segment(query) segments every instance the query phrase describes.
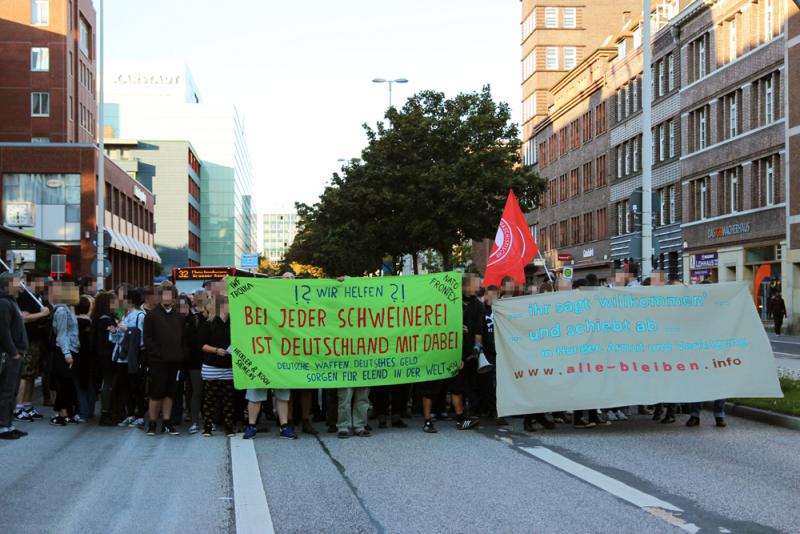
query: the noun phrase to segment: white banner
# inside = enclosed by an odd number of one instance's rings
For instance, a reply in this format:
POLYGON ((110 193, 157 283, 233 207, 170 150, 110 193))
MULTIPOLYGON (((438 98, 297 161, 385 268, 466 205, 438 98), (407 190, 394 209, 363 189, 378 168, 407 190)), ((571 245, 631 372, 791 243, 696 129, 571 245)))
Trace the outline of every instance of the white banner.
POLYGON ((499 416, 566 410, 601 408, 664 402, 695 402, 734 397, 782 397, 771 347, 745 282, 715 284, 617 288, 593 288, 498 300, 493 307, 497 356, 497 405, 499 416))

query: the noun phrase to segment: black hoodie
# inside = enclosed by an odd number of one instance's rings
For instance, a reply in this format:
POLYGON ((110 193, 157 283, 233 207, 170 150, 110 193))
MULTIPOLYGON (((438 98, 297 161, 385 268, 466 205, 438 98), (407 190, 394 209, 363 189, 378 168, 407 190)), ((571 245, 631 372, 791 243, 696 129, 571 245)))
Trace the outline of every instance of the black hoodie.
POLYGON ((27 350, 29 345, 23 319, 20 311, 14 298, 4 291, 0 289, 0 352, 14 356, 22 353, 27 350))

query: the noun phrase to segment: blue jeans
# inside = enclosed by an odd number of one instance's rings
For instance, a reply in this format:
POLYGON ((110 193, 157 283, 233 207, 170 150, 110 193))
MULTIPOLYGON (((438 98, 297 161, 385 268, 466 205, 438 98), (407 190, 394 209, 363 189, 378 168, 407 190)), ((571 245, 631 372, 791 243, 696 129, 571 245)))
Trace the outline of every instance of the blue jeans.
POLYGON ((81 389, 79 383, 78 378, 74 377, 76 391, 78 402, 78 413, 81 419, 87 420, 90 418, 94 417, 94 413, 96 401, 96 388, 93 381, 91 379, 86 390, 81 389))
MULTIPOLYGON (((724 418, 725 416, 724 406, 725 404, 725 399, 721 399, 719 400, 715 400, 713 403, 714 416, 724 418)), ((703 404, 699 402, 697 403, 691 403, 690 405, 691 413, 690 411, 691 416, 697 417, 699 418, 701 409, 703 404)))

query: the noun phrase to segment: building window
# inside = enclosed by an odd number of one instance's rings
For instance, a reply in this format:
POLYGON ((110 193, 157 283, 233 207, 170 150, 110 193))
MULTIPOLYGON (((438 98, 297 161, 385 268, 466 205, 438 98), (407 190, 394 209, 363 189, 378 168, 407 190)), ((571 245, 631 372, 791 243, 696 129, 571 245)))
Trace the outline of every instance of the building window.
POLYGON ((80 25, 79 42, 79 47, 86 57, 91 58, 90 52, 91 40, 91 27, 85 19, 81 16, 79 24, 80 25))
POLYGON ((602 155, 596 159, 595 163, 596 171, 596 186, 599 188, 607 185, 607 160, 606 155, 602 155))
POLYGON ((774 38, 774 15, 773 0, 764 0, 764 34, 766 42, 774 38))
POLYGON ((632 141, 633 145, 633 171, 634 173, 638 172, 639 152, 639 138, 635 137, 632 141))
POLYGON ((49 25, 49 0, 32 0, 31 7, 31 24, 35 26, 45 26, 49 25))
POLYGON ((728 111, 729 133, 729 137, 736 137, 738 134, 738 119, 737 104, 738 98, 737 92, 733 92, 728 98, 728 111))
POLYGON ((554 7, 546 7, 545 10, 545 28, 558 28, 558 9, 554 7))
POLYGON ((659 144, 658 153, 658 161, 664 161, 666 154, 666 128, 663 124, 658 127, 659 144))
POLYGON ((669 158, 675 157, 675 133, 674 120, 670 120, 668 123, 669 137, 669 158))
POLYGON ((670 54, 668 57, 668 87, 671 92, 675 87, 675 83, 674 60, 674 54, 670 54))
POLYGON ((698 148, 701 150, 706 148, 707 140, 707 117, 706 108, 705 106, 699 110, 698 115, 698 138, 698 148))
POLYGON ((38 143, 40 144, 49 143, 50 141, 48 137, 34 137, 31 139, 31 143, 38 143))
POLYGON ((622 121, 623 117, 623 108, 622 91, 621 89, 616 92, 616 121, 618 122, 622 121))
POLYGON ((667 224, 668 218, 667 207, 667 193, 666 195, 667 188, 663 188, 658 191, 659 199, 659 206, 658 219, 659 225, 663 225, 667 224))
POLYGON ((672 185, 668 187, 669 203, 669 223, 673 224, 677 222, 676 201, 676 185, 672 185))
POLYGON ((729 61, 734 61, 737 57, 737 27, 735 19, 729 23, 728 28, 728 41, 729 57, 729 61))
POLYGON ((664 60, 658 62, 658 71, 657 96, 661 97, 664 93, 665 87, 665 77, 664 60))
POLYGON ((568 175, 564 174, 559 177, 559 201, 566 201, 568 197, 568 191, 567 176, 568 175))
POLYGON ((623 152, 621 146, 617 146, 616 149, 617 163, 616 168, 617 166, 617 172, 616 174, 618 179, 622 177, 623 165, 623 152))
POLYGON ((559 223, 559 247, 567 246, 568 242, 568 221, 564 220, 559 223))
POLYGON ((31 102, 31 116, 36 117, 48 117, 50 113, 50 95, 46 92, 33 92, 31 102))
POLYGON ((558 186, 557 181, 558 180, 554 179, 549 182, 549 197, 550 202, 549 203, 551 207, 557 205, 558 201, 558 186))
POLYGON ((564 47, 564 68, 568 70, 572 69, 576 66, 577 62, 577 51, 576 47, 564 47))
POLYGON ((583 215, 583 241, 586 242, 592 241, 595 239, 594 230, 594 226, 593 222, 594 214, 593 212, 588 212, 583 215))
POLYGON ((583 174, 583 191, 587 192, 592 190, 594 186, 593 173, 593 162, 583 164, 582 170, 583 174))
POLYGON ((740 191, 738 174, 737 170, 729 171, 729 186, 730 208, 731 213, 735 213, 741 210, 740 196, 739 193, 740 191))
POLYGON ((627 118, 630 112, 630 86, 626 86, 623 90, 624 95, 623 114, 624 118, 627 118))
POLYGON ((764 81, 764 112, 765 124, 771 124, 774 120, 774 97, 773 82, 771 77, 767 77, 764 81))
POLYGON ((577 28, 576 20, 576 16, 577 12, 576 8, 573 7, 569 8, 563 8, 563 28, 577 28))
POLYGON ((536 95, 534 94, 527 97, 523 103, 523 122, 527 122, 529 120, 535 115, 536 109, 536 95))
POLYGON ((764 168, 765 178, 765 184, 766 194, 765 198, 767 207, 775 204, 776 195, 775 194, 776 187, 775 186, 775 171, 774 162, 768 158, 765 162, 764 168))
POLYGON ((710 216, 710 200, 709 181, 708 177, 705 177, 691 182, 691 195, 693 206, 693 220, 703 220, 710 216))
POLYGON ((545 65, 548 70, 558 70, 558 47, 547 47, 546 52, 545 65))
POLYGON ((625 149, 625 176, 631 175, 631 149, 630 142, 626 142, 624 145, 625 149))
POLYGON ((631 100, 632 108, 632 113, 635 113, 638 109, 638 102, 639 96, 638 91, 639 79, 634 79, 631 84, 632 96, 631 100))
POLYGON ((522 68, 522 75, 523 81, 527 80, 536 70, 536 48, 529 53, 523 61, 522 68))
POLYGON ((49 71, 49 48, 45 47, 33 47, 31 50, 31 71, 49 71))
POLYGON ((617 46, 618 52, 618 59, 621 60, 625 59, 626 55, 626 42, 627 41, 623 40, 619 42, 618 42, 617 46))
POLYGON ((577 244, 581 242, 580 229, 580 216, 575 216, 570 218, 571 235, 570 244, 577 244))
POLYGON ((602 102, 596 106, 595 111, 595 136, 599 136, 607 130, 606 103, 602 102))
POLYGON ((570 197, 574 197, 578 196, 580 192, 579 187, 579 170, 580 169, 576 168, 570 171, 569 187, 570 191, 570 197))
POLYGON ((705 36, 699 40, 698 47, 698 78, 703 78, 706 74, 706 64, 707 60, 706 55, 706 47, 705 36))
POLYGON ((634 49, 638 49, 642 44, 642 27, 637 27, 637 28, 633 33, 633 42, 632 44, 634 49))
POLYGON ((608 221, 607 208, 601 208, 596 211, 596 231, 597 229, 596 239, 605 239, 608 234, 608 221))
POLYGON ((530 34, 535 30, 535 11, 532 11, 525 19, 522 25, 522 41, 525 41, 530 34))

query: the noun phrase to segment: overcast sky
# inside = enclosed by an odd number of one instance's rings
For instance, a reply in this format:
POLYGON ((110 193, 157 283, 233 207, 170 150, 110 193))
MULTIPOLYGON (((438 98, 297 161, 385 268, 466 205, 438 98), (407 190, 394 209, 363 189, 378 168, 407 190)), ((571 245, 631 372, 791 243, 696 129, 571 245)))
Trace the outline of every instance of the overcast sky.
POLYGON ((520 0, 244 0, 221 2, 214 0, 105 0, 106 45, 105 58, 108 68, 117 59, 178 59, 187 62, 205 102, 233 102, 244 116, 249 149, 253 162, 258 212, 290 209, 295 201, 315 202, 329 177, 340 165, 336 159, 358 157, 366 141, 361 124, 380 120, 388 104, 388 87, 370 82, 374 78, 409 78, 409 84, 394 86, 393 101, 397 106, 417 90, 436 89, 452 95, 490 84, 495 98, 511 104, 516 122, 520 121, 520 0))

